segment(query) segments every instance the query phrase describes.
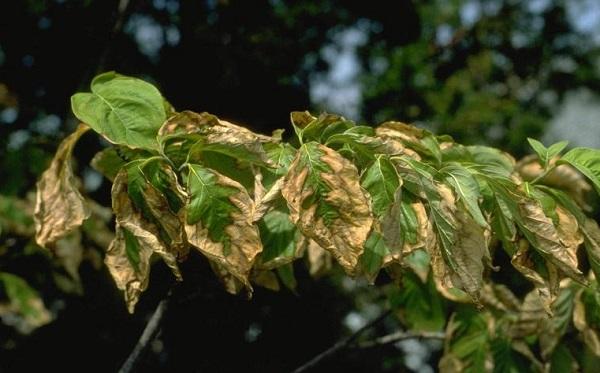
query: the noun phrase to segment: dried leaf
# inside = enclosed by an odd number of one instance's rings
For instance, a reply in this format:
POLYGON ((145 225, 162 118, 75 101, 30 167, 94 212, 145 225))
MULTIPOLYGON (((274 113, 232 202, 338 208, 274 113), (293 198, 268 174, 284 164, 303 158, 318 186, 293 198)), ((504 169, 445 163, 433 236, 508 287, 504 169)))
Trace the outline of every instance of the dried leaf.
POLYGON ((142 212, 135 207, 130 197, 128 188, 129 174, 128 169, 124 169, 117 174, 112 190, 112 204, 116 217, 116 235, 107 252, 105 262, 119 289, 124 290, 128 310, 132 313, 140 295, 147 287, 150 265, 150 259, 153 253, 159 254, 170 268, 178 280, 182 280, 177 264, 176 257, 160 238, 159 228, 145 217, 142 212))
POLYGON ((596 278, 600 278, 600 228, 595 220, 587 218, 583 218, 585 219, 582 225, 580 225, 580 230, 584 237, 585 247, 588 259, 591 267, 596 277, 596 278))
POLYGON ((302 234, 316 241, 319 245, 332 254, 350 276, 357 273, 358 258, 362 255, 364 244, 370 232, 374 220, 370 210, 369 202, 359 183, 359 177, 356 167, 332 149, 311 141, 301 147, 285 178, 282 194, 288 204, 291 219, 298 227, 302 234))
POLYGON ((187 154, 188 160, 197 161, 201 159, 201 153, 207 151, 221 153, 235 158, 239 160, 265 166, 274 166, 273 162, 268 157, 262 145, 264 143, 276 143, 277 139, 267 136, 257 134, 247 129, 219 119, 215 116, 208 113, 202 113, 198 114, 190 111, 184 111, 168 119, 159 130, 159 139, 167 154, 187 154))
POLYGON ((313 240, 302 237, 297 246, 305 246, 309 265, 309 272, 312 277, 317 278, 321 277, 326 274, 329 273, 332 267, 332 258, 330 253, 326 251, 322 248, 313 240))
POLYGON ((252 224, 251 213, 254 208, 254 204, 245 188, 237 182, 213 170, 194 164, 190 164, 187 179, 187 189, 191 199, 185 209, 185 229, 189 242, 201 252, 243 284, 251 295, 252 289, 248 277, 257 256, 263 249, 257 226, 252 224))
MULTIPOLYGON (((558 232, 551 219, 546 216, 539 202, 529 199, 521 199, 518 205, 521 222, 520 224, 524 234, 534 247, 540 252, 551 262, 566 275, 583 284, 587 282, 578 267, 578 261, 576 255, 561 241, 561 237, 558 232)), ((566 218, 566 213, 562 215, 566 218)))
POLYGON ((586 318, 586 307, 581 298, 584 290, 580 290, 575 299, 574 309, 573 314, 573 322, 575 327, 578 331, 582 333, 583 340, 586 345, 592 352, 592 353, 598 357, 600 357, 600 337, 597 331, 591 328, 588 324, 586 318))
POLYGON ((252 283, 273 291, 279 291, 280 287, 278 279, 276 274, 271 271, 253 271, 251 278, 252 283))
POLYGON ((36 228, 36 242, 43 247, 50 245, 80 226, 89 215, 89 211, 82 196, 77 188, 71 165, 71 157, 73 149, 77 141, 89 128, 82 124, 61 143, 49 167, 42 175, 37 185, 36 203, 34 217, 36 228))
MULTIPOLYGON (((551 305, 555 298, 557 289, 546 279, 534 270, 534 264, 531 258, 531 254, 529 244, 526 240, 521 239, 518 244, 518 248, 511 260, 511 264, 530 281, 533 283, 541 300, 544 309, 548 315, 552 315, 551 305)), ((554 267, 550 264, 549 264, 550 268, 554 267)))
POLYGON ((459 207, 456 212, 456 216, 459 229, 456 235, 456 243, 452 253, 455 264, 455 272, 457 276, 453 276, 453 283, 470 295, 474 302, 479 303, 479 292, 483 285, 483 281, 484 261, 491 262, 489 251, 487 246, 487 242, 484 230, 465 209, 459 207))

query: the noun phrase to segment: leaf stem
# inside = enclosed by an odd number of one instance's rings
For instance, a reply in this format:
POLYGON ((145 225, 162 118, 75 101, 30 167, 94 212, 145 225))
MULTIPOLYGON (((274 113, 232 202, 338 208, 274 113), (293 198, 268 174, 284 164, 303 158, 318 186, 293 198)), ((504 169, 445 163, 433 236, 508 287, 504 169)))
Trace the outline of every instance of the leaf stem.
POLYGON ((533 185, 536 184, 543 179, 556 168, 556 165, 554 165, 546 169, 529 183, 533 185))

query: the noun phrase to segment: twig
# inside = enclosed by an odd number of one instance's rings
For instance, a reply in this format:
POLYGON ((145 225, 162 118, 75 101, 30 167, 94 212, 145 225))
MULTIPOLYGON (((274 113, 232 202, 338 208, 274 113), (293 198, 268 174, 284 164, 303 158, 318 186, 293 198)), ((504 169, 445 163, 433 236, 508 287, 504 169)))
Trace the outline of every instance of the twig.
POLYGON ((127 359, 120 368, 119 373, 129 373, 133 371, 140 358, 160 331, 162 322, 171 298, 170 293, 167 297, 160 301, 145 328, 136 345, 127 359))
POLYGON ((352 345, 357 338, 366 331, 383 321, 392 311, 388 310, 349 336, 339 341, 329 348, 294 370, 293 373, 297 373, 306 372, 320 363, 324 360, 330 358, 340 351, 352 345))
POLYGON ((371 340, 358 343, 356 347, 361 348, 369 348, 381 346, 394 343, 400 341, 408 339, 438 339, 442 340, 446 337, 445 333, 441 332, 415 332, 399 331, 394 333, 387 335, 371 340))

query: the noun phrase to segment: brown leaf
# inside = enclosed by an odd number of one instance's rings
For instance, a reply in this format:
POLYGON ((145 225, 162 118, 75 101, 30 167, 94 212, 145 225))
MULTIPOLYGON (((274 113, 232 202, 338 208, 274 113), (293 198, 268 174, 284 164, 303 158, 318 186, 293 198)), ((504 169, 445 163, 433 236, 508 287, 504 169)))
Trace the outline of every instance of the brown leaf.
MULTIPOLYGON (((130 312, 132 312, 141 292, 146 290, 150 268, 150 259, 153 253, 159 254, 172 271, 178 280, 182 279, 177 263, 176 257, 165 245, 160 238, 159 228, 153 223, 147 220, 133 205, 127 191, 127 180, 128 174, 126 168, 117 174, 112 189, 112 204, 116 217, 117 226, 116 235, 107 252, 105 262, 117 284, 118 288, 125 291, 125 298, 130 312)), ((150 198, 157 197, 152 194, 150 198)))
MULTIPOLYGON (((578 261, 574 252, 576 248, 570 248, 564 244, 561 238, 573 241, 577 237, 566 237, 573 231, 573 227, 564 227, 562 233, 566 236, 562 237, 550 218, 546 216, 539 202, 529 199, 521 199, 519 202, 519 208, 525 230, 529 232, 528 239, 532 240, 532 245, 560 270, 566 275, 583 284, 587 283, 586 279, 578 268, 578 261)), ((570 221, 563 209, 562 218, 566 223, 570 221)))
POLYGON ((366 194, 360 186, 358 172, 355 166, 335 151, 325 146, 313 143, 309 149, 305 143, 292 163, 285 178, 282 194, 286 200, 290 211, 290 218, 304 235, 318 243, 321 247, 330 252, 349 275, 356 275, 359 258, 362 254, 364 244, 370 232, 374 220, 366 194), (320 172, 313 168, 317 165, 322 169, 330 169, 326 172, 320 172), (334 216, 329 218, 319 213, 323 210, 334 216), (316 202, 307 205, 307 200, 316 202))
POLYGON ((314 240, 303 237, 302 236, 298 244, 299 247, 306 247, 310 275, 315 278, 319 278, 326 274, 330 273, 332 266, 332 258, 330 253, 326 251, 317 244, 314 240))
MULTIPOLYGON (((235 277, 223 266, 218 263, 219 262, 209 261, 210 266, 213 271, 217 276, 227 292, 234 295, 238 294, 244 287, 245 285, 235 277)), ((249 298, 252 292, 248 292, 249 298)))
MULTIPOLYGON (((531 282, 533 283, 537 290, 537 294, 541 300, 544 309, 548 315, 552 315, 551 305, 555 300, 558 289, 557 283, 551 283, 549 279, 545 279, 533 269, 534 264, 531 258, 530 250, 528 241, 521 239, 518 244, 517 252, 515 252, 511 260, 512 265, 531 282)), ((548 272, 555 272, 554 266, 547 262, 548 272)))
POLYGON ((595 356, 600 357, 600 338, 597 331, 588 326, 586 318, 586 309, 581 297, 584 290, 580 290, 575 298, 575 302, 573 314, 573 322, 575 327, 582 335, 583 340, 586 345, 595 356))
POLYGON ((90 128, 82 124, 74 132, 62 141, 49 167, 42 175, 37 184, 36 204, 34 214, 36 230, 36 242, 43 247, 47 247, 74 230, 82 224, 85 219, 90 215, 84 200, 76 185, 71 164, 71 155, 77 140, 90 128))
POLYGON ((456 217, 459 229, 456 233, 456 243, 452 253, 454 262, 456 266, 454 270, 457 275, 452 277, 453 283, 470 295, 474 302, 479 303, 479 293, 483 285, 483 281, 484 261, 489 262, 491 261, 484 229, 476 223, 470 214, 463 208, 459 207, 456 212, 456 217))
POLYGON ((251 281, 255 284, 270 290, 275 291, 280 291, 280 285, 278 280, 276 274, 271 271, 254 271, 251 277, 251 281))
POLYGON ((262 174, 258 168, 252 167, 255 175, 254 196, 253 208, 250 214, 252 222, 257 222, 271 209, 281 193, 281 189, 283 186, 284 178, 282 177, 275 181, 268 191, 267 191, 262 182, 262 174))

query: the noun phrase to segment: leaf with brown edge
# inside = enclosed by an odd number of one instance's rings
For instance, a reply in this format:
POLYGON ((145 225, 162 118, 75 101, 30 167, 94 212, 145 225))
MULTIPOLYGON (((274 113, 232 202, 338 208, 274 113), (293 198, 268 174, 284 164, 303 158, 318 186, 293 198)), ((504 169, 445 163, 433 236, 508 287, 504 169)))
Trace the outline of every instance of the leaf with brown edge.
POLYGON ((374 220, 367 197, 360 185, 358 172, 355 166, 332 149, 314 142, 302 145, 285 178, 282 194, 288 205, 291 219, 305 236, 314 240, 323 248, 332 254, 349 275, 356 275, 358 260, 363 252, 363 247, 371 230, 374 220))
POLYGON ((185 160, 196 162, 201 160, 203 152, 214 152, 228 155, 238 160, 263 166, 274 167, 273 163, 266 153, 262 145, 264 143, 277 143, 278 139, 268 136, 257 134, 245 128, 220 119, 209 113, 196 113, 189 111, 184 111, 168 119, 159 131, 159 141, 167 156, 174 157, 177 164, 185 160), (186 154, 188 159, 182 159, 182 154, 186 154))
POLYGON ((147 221, 155 225, 158 230, 160 239, 180 260, 186 257, 188 253, 188 247, 185 236, 185 232, 179 214, 187 197, 185 192, 179 184, 175 173, 164 161, 156 158, 134 161, 127 164, 123 169, 127 174, 127 192, 134 205, 147 221))
POLYGON ((253 224, 251 213, 255 205, 246 189, 239 183, 215 171, 196 164, 190 164, 188 168, 189 172, 186 178, 187 190, 189 194, 189 201, 185 209, 185 229, 189 243, 222 269, 226 271, 245 286, 250 296, 252 289, 248 277, 257 255, 261 253, 263 248, 259 235, 258 227, 253 224))
POLYGON ((580 230, 584 237, 585 247, 589 263, 596 278, 600 278, 600 228, 595 220, 587 218, 585 218, 584 222, 580 226, 580 230))
POLYGON ((484 229, 479 225, 469 213, 466 208, 460 204, 455 215, 458 223, 459 228, 456 235, 456 242, 452 253, 455 264, 454 272, 457 275, 452 277, 453 283, 466 292, 479 305, 479 293, 483 285, 484 262, 490 263, 491 260, 484 229))
POLYGON ((519 225, 524 235, 531 243, 534 248, 566 275, 575 280, 583 284, 588 283, 578 268, 578 261, 576 255, 561 241, 561 237, 557 229, 550 218, 545 215, 542 207, 539 202, 526 198, 521 198, 518 203, 518 207, 520 218, 519 225))
POLYGON ((176 256, 160 237, 159 227, 148 219, 134 204, 129 193, 129 171, 125 168, 116 175, 112 190, 112 207, 117 219, 116 235, 107 252, 105 262, 117 284, 118 288, 125 291, 125 298, 130 312, 132 313, 142 291, 146 290, 150 267, 150 258, 155 252, 162 258, 178 280, 182 279, 177 263, 176 256))
POLYGON ((153 253, 152 247, 139 244, 136 238, 132 233, 117 224, 115 237, 106 251, 105 259, 105 263, 115 282, 118 288, 124 292, 125 299, 129 313, 133 313, 135 306, 139 299, 140 294, 145 291, 148 285, 150 266, 150 258, 153 253))
MULTIPOLYGON (((551 282, 552 278, 545 278, 536 271, 534 259, 535 253, 530 251, 529 242, 524 239, 518 241, 517 250, 511 259, 511 264, 530 281, 533 283, 542 302, 544 309, 548 315, 552 315, 551 305, 555 300, 558 289, 558 285, 557 281, 551 282)), ((556 271, 555 267, 550 263, 545 262, 542 266, 546 267, 546 272, 548 272, 548 276, 556 271)))
POLYGON ((47 247, 80 226, 89 215, 89 211, 82 196, 77 187, 71 164, 71 157, 73 149, 77 141, 90 128, 82 124, 74 132, 62 141, 49 167, 42 175, 37 184, 36 202, 34 216, 36 231, 36 241, 40 246, 47 247))

